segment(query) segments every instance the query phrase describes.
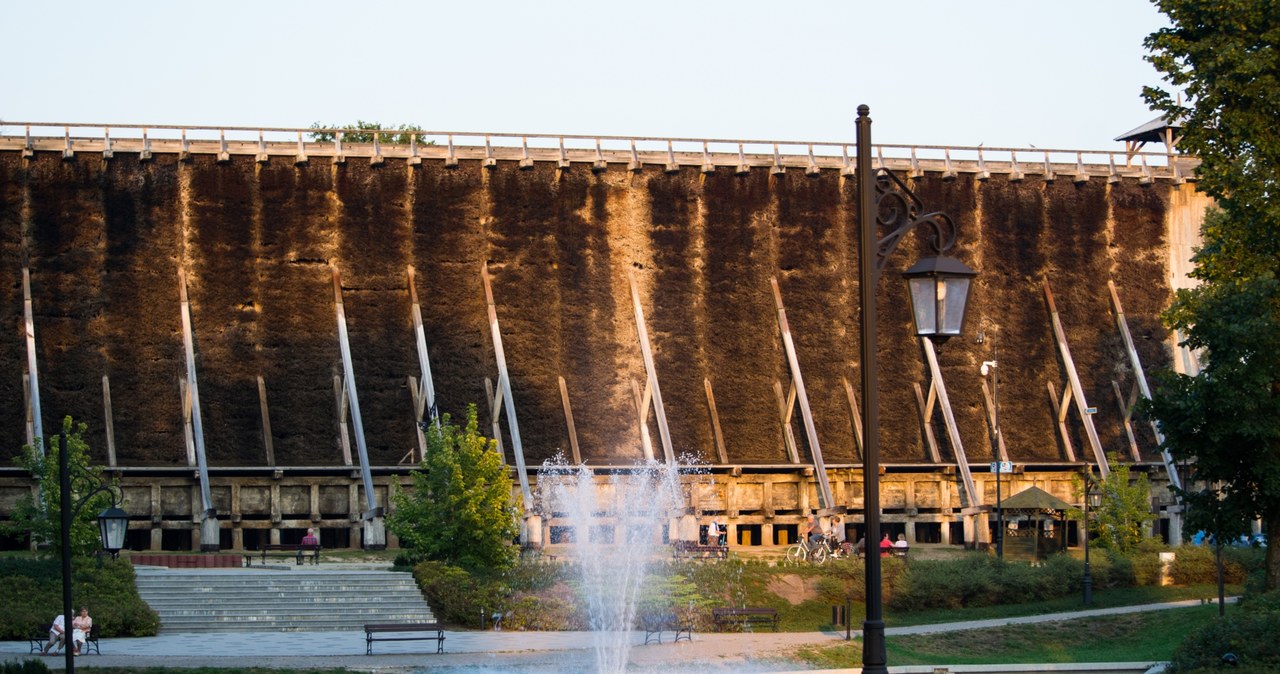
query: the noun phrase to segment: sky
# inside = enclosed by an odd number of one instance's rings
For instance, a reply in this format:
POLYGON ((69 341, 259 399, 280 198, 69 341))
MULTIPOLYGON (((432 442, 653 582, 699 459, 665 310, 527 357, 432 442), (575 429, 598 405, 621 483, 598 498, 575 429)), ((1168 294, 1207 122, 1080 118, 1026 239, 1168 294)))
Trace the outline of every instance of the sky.
POLYGON ((478 0, 455 2, 224 0, 218 2, 11 0, 0 4, 0 58, 7 67, 0 90, 0 121, 306 127, 316 122, 341 126, 359 120, 416 125, 431 130, 850 142, 858 104, 870 105, 875 143, 1115 150, 1114 137, 1157 116, 1139 98, 1142 86, 1162 84, 1158 73, 1144 59, 1143 38, 1168 22, 1145 0, 912 0, 908 2, 707 0, 609 2, 478 0))

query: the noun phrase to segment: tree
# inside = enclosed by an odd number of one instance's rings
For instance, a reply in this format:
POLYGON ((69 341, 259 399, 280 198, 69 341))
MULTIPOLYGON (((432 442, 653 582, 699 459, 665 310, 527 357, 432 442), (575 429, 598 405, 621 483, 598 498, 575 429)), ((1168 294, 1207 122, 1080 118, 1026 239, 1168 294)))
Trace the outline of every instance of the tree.
POLYGON ((324 125, 319 122, 312 123, 311 128, 318 130, 311 133, 312 140, 316 142, 334 142, 336 133, 329 131, 324 131, 320 129, 355 129, 345 131, 343 135, 343 141, 350 143, 373 143, 375 135, 373 131, 383 130, 396 131, 400 133, 384 133, 379 138, 379 142, 391 144, 409 145, 412 137, 416 136, 421 137, 422 128, 416 125, 404 124, 396 126, 385 126, 377 122, 367 122, 358 119, 354 126, 342 125, 324 125))
POLYGON ((1280 535, 1280 236, 1280 134, 1276 122, 1280 117, 1280 0, 1155 0, 1173 24, 1147 37, 1148 59, 1172 86, 1186 89, 1187 103, 1178 103, 1170 92, 1152 87, 1144 88, 1144 100, 1171 119, 1183 118, 1180 148, 1199 159, 1198 188, 1217 200, 1217 209, 1207 214, 1202 229, 1203 244, 1194 257, 1197 287, 1178 291, 1162 319, 1185 337, 1182 345, 1201 352, 1202 373, 1194 377, 1164 371, 1157 375, 1157 395, 1146 407, 1165 435, 1165 446, 1176 459, 1194 464, 1194 478, 1210 489, 1181 491, 1192 527, 1218 526, 1220 534, 1244 529, 1250 519, 1262 518, 1271 542, 1267 552, 1266 589, 1280 589, 1280 554, 1273 543, 1280 535))
POLYGON ((438 425, 432 424, 426 429, 427 449, 420 466, 411 473, 412 491, 402 488, 398 481, 393 481, 392 499, 397 509, 387 519, 388 528, 399 537, 403 546, 419 551, 428 559, 456 565, 470 571, 502 569, 514 566, 519 550, 511 544, 519 532, 518 513, 512 502, 512 481, 497 449, 497 443, 479 434, 476 405, 468 405, 466 425, 460 429, 446 413, 438 425))
MULTIPOLYGON (((1146 535, 1147 524, 1154 518, 1151 512, 1149 479, 1146 473, 1140 473, 1136 479, 1131 479, 1130 465, 1120 462, 1117 455, 1111 453, 1109 457, 1112 468, 1108 476, 1093 488, 1102 492, 1100 506, 1090 512, 1089 533, 1092 542, 1103 548, 1126 554, 1135 550, 1146 535)), ((1083 496, 1083 483, 1077 478, 1075 485, 1077 493, 1083 496)), ((1084 512, 1073 509, 1070 514, 1073 519, 1081 519, 1084 512)))
MULTIPOLYGON (((42 456, 38 448, 26 444, 16 462, 31 473, 38 483, 40 492, 39 500, 28 494, 20 498, 13 511, 11 520, 0 523, 6 532, 12 535, 30 534, 37 543, 51 545, 55 554, 61 554, 60 476, 59 471, 60 436, 54 436, 48 440, 49 450, 42 456)), ((96 516, 111 504, 111 496, 104 491, 89 498, 73 517, 70 535, 72 551, 74 555, 90 555, 102 545, 96 516)), ((87 428, 86 424, 74 424, 71 416, 63 419, 62 429, 67 439, 68 462, 75 476, 78 465, 92 480, 72 479, 72 504, 83 498, 90 482, 95 486, 102 483, 102 467, 88 464, 89 447, 82 437, 87 428)))

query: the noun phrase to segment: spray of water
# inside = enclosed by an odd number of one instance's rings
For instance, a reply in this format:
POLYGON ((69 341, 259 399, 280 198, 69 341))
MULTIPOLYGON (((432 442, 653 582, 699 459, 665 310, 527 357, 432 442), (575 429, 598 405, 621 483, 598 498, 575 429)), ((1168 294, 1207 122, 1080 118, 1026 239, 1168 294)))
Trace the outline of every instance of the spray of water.
POLYGON ((676 465, 650 462, 598 476, 584 466, 569 466, 561 462, 549 462, 543 465, 537 481, 543 513, 571 526, 571 555, 580 570, 579 580, 595 650, 597 669, 601 674, 616 674, 626 671, 639 602, 651 564, 662 557, 663 535, 673 519, 683 513, 687 500, 681 490, 680 471, 676 465))

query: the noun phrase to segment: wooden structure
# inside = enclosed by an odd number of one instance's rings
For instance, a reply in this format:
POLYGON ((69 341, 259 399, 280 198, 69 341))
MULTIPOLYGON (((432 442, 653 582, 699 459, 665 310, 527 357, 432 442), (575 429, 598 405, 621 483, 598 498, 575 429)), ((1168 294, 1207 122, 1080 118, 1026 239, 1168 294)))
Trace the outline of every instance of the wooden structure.
POLYGON ((1039 561, 1053 554, 1065 551, 1067 547, 1066 514, 1073 506, 1039 488, 1033 486, 1003 500, 1001 506, 1004 512, 1003 518, 1008 528, 1004 534, 1004 553, 1006 558, 1033 561, 1039 561))

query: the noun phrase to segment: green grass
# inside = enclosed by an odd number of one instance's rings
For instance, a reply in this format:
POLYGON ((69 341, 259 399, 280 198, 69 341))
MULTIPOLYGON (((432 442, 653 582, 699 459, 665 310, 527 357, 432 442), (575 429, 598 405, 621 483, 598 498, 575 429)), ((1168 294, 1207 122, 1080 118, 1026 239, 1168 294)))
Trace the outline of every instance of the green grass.
MULTIPOLYGON (((888 627, 929 624, 1043 614, 1177 601, 1190 599, 1217 598, 1217 589, 1215 585, 1158 587, 1152 586, 1094 590, 1091 606, 1085 606, 1078 594, 1033 603, 945 609, 907 613, 895 613, 885 610, 885 622, 888 627)), ((1225 588, 1227 596, 1243 594, 1243 586, 1229 586, 1225 588)), ((859 610, 855 605, 855 615, 859 610)))
MULTIPOLYGON (((1215 619, 1218 615, 1216 606, 1194 607, 1065 621, 936 634, 893 636, 886 637, 887 660, 893 665, 992 664, 1091 662, 1139 662, 1168 660, 1187 633, 1215 619)), ((855 641, 831 647, 801 649, 796 656, 817 667, 832 668, 855 666, 861 662, 861 641, 855 641)))

